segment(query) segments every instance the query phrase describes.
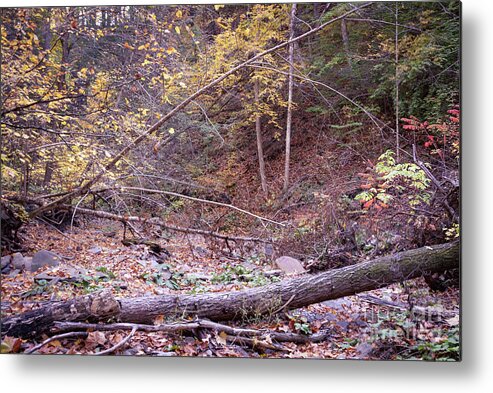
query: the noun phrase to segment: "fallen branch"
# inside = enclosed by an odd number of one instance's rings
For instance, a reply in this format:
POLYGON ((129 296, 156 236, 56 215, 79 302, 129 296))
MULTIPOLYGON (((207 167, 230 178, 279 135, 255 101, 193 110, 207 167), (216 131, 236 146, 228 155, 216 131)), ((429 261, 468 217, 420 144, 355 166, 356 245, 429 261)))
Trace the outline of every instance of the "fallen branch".
MULTIPOLYGON (((77 208, 77 212, 79 213, 112 220, 120 221, 124 223, 135 222, 146 224, 150 224, 158 226, 164 229, 170 230, 183 233, 199 234, 200 235, 218 238, 224 240, 247 242, 271 243, 271 239, 264 239, 253 237, 234 236, 213 231, 198 229, 181 227, 166 223, 158 217, 144 218, 137 216, 124 216, 102 211, 93 210, 84 208, 77 208)), ((68 205, 60 206, 71 211, 72 206, 68 205)))
POLYGON ((32 311, 2 319, 2 335, 18 337, 32 337, 51 330, 55 321, 79 322, 88 320, 92 322, 106 322, 110 319, 131 323, 152 323, 156 317, 164 315, 168 318, 191 316, 219 321, 224 320, 240 320, 267 315, 271 315, 283 305, 288 309, 294 309, 317 303, 387 286, 393 283, 418 277, 422 275, 452 269, 459 267, 460 250, 459 241, 431 247, 428 246, 391 255, 315 275, 304 275, 261 287, 238 291, 200 294, 195 295, 181 294, 171 294, 133 298, 114 298, 110 292, 102 292, 51 305, 32 311))
POLYGON ((34 353, 51 342, 62 339, 69 338, 78 337, 82 337, 84 338, 88 336, 88 332, 67 332, 69 333, 65 333, 53 336, 49 338, 29 349, 24 352, 26 354, 30 354, 34 353))
POLYGON ((127 187, 123 186, 118 189, 125 190, 142 191, 142 192, 158 194, 168 195, 203 203, 224 207, 238 211, 242 213, 253 217, 257 219, 281 226, 285 226, 285 224, 258 215, 243 209, 230 204, 199 198, 189 196, 169 191, 151 189, 135 187, 127 187))
POLYGON ((237 343, 250 346, 253 349, 259 348, 266 349, 283 352, 292 352, 292 350, 277 344, 271 343, 265 340, 261 340, 254 338, 241 337, 226 335, 226 340, 233 344, 237 344, 237 343))
POLYGON ((186 331, 193 331, 200 328, 213 330, 219 333, 223 332, 231 336, 240 337, 259 337, 263 339, 269 338, 278 342, 291 342, 304 344, 305 343, 323 341, 329 334, 328 330, 324 330, 309 336, 301 334, 283 332, 279 332, 263 329, 254 329, 236 328, 208 320, 200 320, 191 322, 154 325, 143 324, 123 323, 102 324, 55 321, 51 332, 57 333, 67 331, 91 330, 95 331, 136 330, 148 332, 163 332, 172 333, 186 331))
POLYGON ((359 298, 369 303, 390 308, 392 308, 404 311, 410 311, 414 318, 429 320, 444 320, 455 317, 458 314, 444 310, 442 310, 432 307, 427 307, 413 306, 411 311, 409 305, 401 304, 378 298, 378 297, 368 294, 359 295, 359 298))
POLYGON ((106 355, 112 353, 127 343, 132 336, 134 335, 138 328, 134 327, 133 327, 130 333, 121 341, 112 347, 106 350, 96 353, 93 354, 97 356, 106 355))

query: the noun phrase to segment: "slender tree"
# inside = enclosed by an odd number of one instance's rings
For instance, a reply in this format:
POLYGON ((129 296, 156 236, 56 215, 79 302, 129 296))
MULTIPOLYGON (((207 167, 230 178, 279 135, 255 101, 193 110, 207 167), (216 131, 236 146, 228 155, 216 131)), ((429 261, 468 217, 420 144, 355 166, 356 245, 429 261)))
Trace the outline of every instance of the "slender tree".
POLYGON ((399 85, 398 64, 399 60, 398 43, 399 36, 398 19, 398 1, 395 4, 395 125, 396 147, 396 161, 399 162, 400 160, 400 144, 399 121, 399 85))
MULTIPOLYGON (((284 192, 287 192, 289 185, 290 166, 291 146, 292 120, 292 97, 293 93, 294 51, 294 43, 289 44, 289 68, 288 91, 287 125, 286 126, 286 145, 285 162, 284 185, 284 192)), ((295 35, 294 22, 296 15, 296 11, 297 5, 293 4, 291 9, 290 24, 289 28, 290 32, 289 40, 292 41, 295 35)))

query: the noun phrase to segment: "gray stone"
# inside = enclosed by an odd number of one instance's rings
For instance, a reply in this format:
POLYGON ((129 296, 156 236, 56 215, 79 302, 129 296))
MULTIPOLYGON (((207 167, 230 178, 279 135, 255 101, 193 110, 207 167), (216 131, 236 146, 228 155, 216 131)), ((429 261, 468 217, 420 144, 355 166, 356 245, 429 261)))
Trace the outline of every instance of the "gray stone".
POLYGON ((84 278, 88 276, 88 272, 84 268, 77 266, 69 267, 71 266, 63 266, 59 267, 54 267, 49 269, 34 276, 34 280, 45 280, 53 284, 60 282, 83 282, 84 278))
POLYGON ((62 278, 56 276, 52 276, 48 273, 47 272, 43 272, 34 276, 34 280, 38 282, 41 281, 45 281, 51 285, 58 283, 60 281, 70 281, 70 279, 66 278, 62 279, 62 278))
POLYGON ((150 262, 149 263, 151 268, 158 270, 161 268, 161 264, 158 261, 154 260, 150 260, 150 262))
POLYGON ((128 284, 124 282, 118 281, 113 283, 113 287, 116 289, 124 290, 128 289, 128 284))
POLYGON ((128 349, 122 352, 122 355, 127 356, 133 356, 137 355, 138 351, 139 350, 131 348, 129 349, 128 349))
POLYGON ((288 274, 305 273, 306 271, 300 261, 294 258, 287 256, 281 256, 275 260, 275 264, 283 271, 288 274))
POLYGON ((5 266, 1 269, 1 274, 9 274, 11 272, 12 268, 10 264, 9 264, 5 266))
POLYGON ((15 253, 13 254, 12 255, 12 264, 14 268, 14 269, 18 269, 21 270, 25 268, 25 260, 24 256, 20 253, 15 253))
POLYGON ((89 252, 96 255, 101 253, 102 252, 102 248, 98 246, 96 246, 91 248, 87 251, 89 252))
POLYGON ((345 321, 338 321, 337 323, 336 321, 336 326, 340 327, 343 332, 347 332, 349 328, 349 322, 345 321))
POLYGON ((109 279, 109 275, 105 273, 100 271, 96 271, 95 273, 94 271, 93 277, 97 278, 99 280, 107 280, 109 279))
POLYGON ((274 253, 274 249, 272 244, 266 244, 264 247, 264 253, 266 257, 271 258, 273 257, 274 253))
POLYGON ((32 262, 33 258, 31 257, 24 257, 24 266, 25 270, 30 271, 32 271, 32 262))
POLYGON ((372 353, 373 349, 372 345, 368 343, 360 343, 356 348, 356 354, 358 358, 366 358, 372 353))
POLYGON ((8 275, 10 277, 14 277, 20 273, 20 270, 19 269, 15 269, 11 271, 10 271, 8 275))
POLYGON ((341 298, 342 299, 338 299, 326 301, 322 302, 322 304, 335 310, 341 311, 345 309, 345 307, 343 306, 350 307, 352 303, 349 299, 341 298))
POLYGON ((35 253, 33 257, 30 271, 33 272, 43 267, 48 266, 54 267, 59 265, 61 257, 54 253, 46 250, 42 250, 36 253, 35 253))
POLYGON ((170 352, 156 351, 152 353, 153 356, 162 357, 174 357, 178 355, 174 352, 170 352))
POLYGON ((0 270, 2 270, 10 264, 11 260, 11 255, 6 255, 8 256, 1 257, 0 268, 0 270))
POLYGON ((208 255, 208 251, 202 247, 198 246, 197 245, 194 249, 194 253, 195 253, 200 257, 206 257, 208 255))

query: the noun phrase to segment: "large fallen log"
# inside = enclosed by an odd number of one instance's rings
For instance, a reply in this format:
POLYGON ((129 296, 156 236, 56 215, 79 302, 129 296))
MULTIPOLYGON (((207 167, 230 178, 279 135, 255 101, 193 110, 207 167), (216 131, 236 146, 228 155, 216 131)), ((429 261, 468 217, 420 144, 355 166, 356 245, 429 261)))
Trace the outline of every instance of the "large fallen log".
POLYGON ((82 321, 101 322, 118 321, 132 323, 152 323, 156 317, 163 315, 168 318, 194 316, 218 321, 223 320, 244 319, 266 315, 272 315, 282 310, 293 309, 382 287, 426 274, 442 271, 459 267, 460 248, 458 242, 429 247, 425 247, 379 258, 343 268, 314 275, 304 275, 262 287, 239 291, 193 295, 165 295, 134 298, 114 298, 109 291, 74 299, 70 301, 45 306, 40 309, 2 319, 2 335, 18 337, 34 337, 50 331, 56 321, 82 321))

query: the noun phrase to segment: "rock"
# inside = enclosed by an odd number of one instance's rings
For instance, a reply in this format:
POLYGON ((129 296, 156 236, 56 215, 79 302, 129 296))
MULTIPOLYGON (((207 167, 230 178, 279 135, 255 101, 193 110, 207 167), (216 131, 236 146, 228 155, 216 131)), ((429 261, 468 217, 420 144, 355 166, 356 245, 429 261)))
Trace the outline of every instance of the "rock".
POLYGON ((162 265, 156 260, 150 260, 150 262, 149 263, 151 268, 158 270, 160 269, 162 265))
POLYGON ((57 282, 61 281, 61 278, 56 276, 52 276, 47 272, 43 272, 33 277, 36 282, 42 281, 46 281, 47 283, 54 284, 59 283, 57 282))
POLYGON ((343 332, 347 332, 349 328, 349 322, 345 321, 338 321, 337 323, 336 321, 336 326, 340 327, 343 332))
POLYGON ((368 343, 362 343, 358 345, 357 344, 356 351, 357 358, 366 358, 372 353, 373 349, 372 345, 368 343))
POLYGON ((326 301, 322 302, 322 304, 335 310, 340 311, 342 311, 346 308, 343 306, 350 307, 352 303, 349 299, 341 298, 342 299, 338 299, 326 301))
POLYGON ((98 272, 96 274, 92 275, 86 270, 79 266, 62 266, 58 267, 54 267, 38 274, 34 278, 35 281, 44 280, 51 284, 55 284, 59 282, 81 282, 85 280, 88 276, 96 276, 98 272))
POLYGON ((306 271, 300 261, 294 258, 287 256, 281 256, 275 260, 275 264, 283 271, 288 274, 305 273, 306 271))
POLYGON ((100 271, 96 271, 93 275, 93 277, 97 278, 99 280, 109 280, 109 275, 105 273, 100 271))
POLYGON ((1 269, 1 274, 9 274, 11 272, 12 268, 10 264, 9 264, 5 266, 1 269))
POLYGON ((113 283, 113 287, 118 290, 124 290, 128 289, 128 284, 124 282, 118 281, 113 283))
POLYGON ((10 271, 8 275, 10 277, 14 277, 20 273, 20 270, 19 269, 15 269, 11 271, 10 271))
POLYGON ((89 252, 96 255, 101 253, 102 252, 102 248, 98 246, 96 246, 91 248, 87 251, 89 252))
POLYGON ((12 268, 11 262, 12 256, 10 255, 8 255, 1 258, 1 266, 0 270, 2 274, 8 274, 11 272, 12 268))
POLYGON ((274 254, 274 249, 272 244, 266 244, 264 247, 264 253, 267 258, 272 258, 274 254))
POLYGON ((11 255, 6 255, 8 256, 1 257, 0 266, 0 270, 2 270, 10 264, 11 260, 11 255))
POLYGON ((30 271, 32 271, 32 262, 33 258, 31 257, 24 257, 24 264, 25 270, 30 271))
POLYGON ((25 260, 24 256, 20 253, 16 253, 12 254, 12 264, 14 269, 18 269, 21 270, 25 268, 25 260))
POLYGON ((137 349, 133 349, 132 348, 128 349, 122 352, 122 355, 125 356, 133 356, 137 355, 139 351, 137 349))
POLYGON ((59 265, 61 257, 53 252, 42 250, 34 254, 31 265, 30 271, 33 272, 43 267, 48 266, 54 267, 59 265))
POLYGON ((143 260, 139 259, 138 261, 137 259, 137 264, 138 262, 141 266, 146 267, 149 265, 149 261, 147 260, 143 260))
POLYGON ((208 281, 212 280, 212 275, 203 274, 199 273, 187 273, 189 274, 185 274, 185 278, 188 280, 194 281, 199 280, 208 281))
POLYGON ((208 251, 202 247, 198 246, 197 245, 194 249, 194 253, 195 253, 200 257, 206 257, 208 255, 208 251))
POLYGON ((163 357, 174 357, 178 355, 174 352, 170 352, 156 351, 151 354, 152 356, 163 357))

